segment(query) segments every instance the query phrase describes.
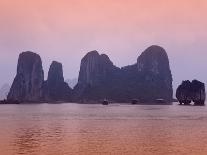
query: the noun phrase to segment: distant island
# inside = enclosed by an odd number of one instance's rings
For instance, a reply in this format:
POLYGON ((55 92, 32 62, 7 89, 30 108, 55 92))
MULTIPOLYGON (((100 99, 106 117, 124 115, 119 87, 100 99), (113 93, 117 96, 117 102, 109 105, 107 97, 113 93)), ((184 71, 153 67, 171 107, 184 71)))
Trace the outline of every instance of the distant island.
POLYGON ((201 106, 205 104, 206 95, 205 88, 205 84, 197 80, 193 80, 192 82, 188 80, 184 81, 178 87, 176 91, 176 96, 181 106, 182 104, 186 105, 190 105, 190 104, 193 100, 194 104, 194 105, 201 106))
POLYGON ((138 58, 135 64, 119 68, 114 65, 107 55, 98 53, 97 51, 91 51, 84 56, 81 62, 78 80, 78 82, 74 88, 69 87, 68 83, 64 81, 62 65, 61 63, 54 61, 52 62, 48 73, 48 77, 46 81, 44 81, 44 74, 41 57, 37 54, 29 51, 21 53, 19 56, 17 67, 17 73, 7 97, 7 103, 58 103, 65 102, 88 103, 97 103, 105 100, 118 103, 128 103, 132 101, 135 103, 155 103, 170 104, 173 100, 172 76, 170 68, 168 56, 164 48, 154 45, 146 49, 138 58))
POLYGON ((0 100, 2 100, 6 99, 10 89, 10 85, 6 83, 4 84, 3 85, 0 89, 0 100))

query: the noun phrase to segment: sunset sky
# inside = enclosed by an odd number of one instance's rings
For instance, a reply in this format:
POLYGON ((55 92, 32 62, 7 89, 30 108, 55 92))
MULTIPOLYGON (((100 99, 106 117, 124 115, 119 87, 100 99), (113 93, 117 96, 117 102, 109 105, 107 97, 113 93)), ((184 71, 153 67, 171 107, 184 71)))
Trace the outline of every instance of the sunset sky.
POLYGON ((196 78, 207 83, 207 0, 0 0, 0 86, 5 83, 11 83, 16 73, 16 66, 19 53, 23 51, 33 51, 41 55, 46 76, 52 59, 62 62, 64 67, 64 74, 66 79, 78 77, 79 68, 81 59, 86 53, 92 50, 97 50, 101 53, 106 53, 115 64, 120 67, 135 63, 138 56, 149 46, 155 44, 159 45, 165 48, 168 54, 174 81, 174 87, 184 79, 192 79, 196 78))

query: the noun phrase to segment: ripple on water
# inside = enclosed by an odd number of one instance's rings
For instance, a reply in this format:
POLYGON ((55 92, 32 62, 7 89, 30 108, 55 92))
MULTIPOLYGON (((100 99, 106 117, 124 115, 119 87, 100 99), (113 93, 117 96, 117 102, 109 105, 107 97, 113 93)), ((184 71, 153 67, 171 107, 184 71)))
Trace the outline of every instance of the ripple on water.
POLYGON ((58 105, 43 104, 37 105, 33 105, 6 105, 0 106, 0 148, 1 154, 8 155, 29 155, 55 155, 59 154, 68 155, 94 155, 101 154, 120 155, 149 154, 207 154, 207 107, 184 107, 175 105, 169 106, 142 105, 138 106, 126 105, 113 105, 109 106, 95 105, 64 104, 58 105))

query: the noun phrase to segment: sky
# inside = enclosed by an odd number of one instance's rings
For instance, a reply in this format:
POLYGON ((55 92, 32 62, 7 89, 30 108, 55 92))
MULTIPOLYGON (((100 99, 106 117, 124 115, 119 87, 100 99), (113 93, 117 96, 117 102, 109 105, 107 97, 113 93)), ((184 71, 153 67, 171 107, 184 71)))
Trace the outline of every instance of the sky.
POLYGON ((207 1, 205 0, 0 0, 0 86, 7 82, 11 84, 16 73, 16 67, 19 53, 26 51, 32 51, 41 55, 46 79, 50 63, 53 60, 63 63, 64 75, 65 79, 78 77, 81 59, 87 52, 94 50, 107 54, 116 66, 121 67, 127 65, 134 64, 141 53, 148 47, 152 45, 160 45, 167 51, 173 76, 173 85, 175 89, 178 84, 187 79, 197 79, 207 83, 207 1))

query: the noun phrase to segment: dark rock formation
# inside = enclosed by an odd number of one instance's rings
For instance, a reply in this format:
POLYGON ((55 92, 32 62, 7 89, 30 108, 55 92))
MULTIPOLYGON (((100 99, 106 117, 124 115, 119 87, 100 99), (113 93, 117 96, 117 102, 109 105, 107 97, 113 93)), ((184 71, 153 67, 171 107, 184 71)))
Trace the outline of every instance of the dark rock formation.
POLYGON ((194 103, 194 105, 204 105, 205 103, 206 96, 205 89, 205 84, 199 81, 195 80, 193 80, 191 84, 191 92, 192 92, 191 96, 192 100, 194 103))
POLYGON ((166 52, 162 47, 156 46, 155 45, 148 48, 138 57, 137 64, 138 69, 141 83, 142 85, 142 90, 146 96, 142 96, 146 99, 152 100, 157 99, 163 99, 167 101, 171 101, 172 99, 173 94, 172 83, 172 77, 170 68, 169 64, 169 60, 166 52))
MULTIPOLYGON (((47 81, 44 82, 44 77, 40 55, 30 52, 23 52, 19 57, 17 70, 17 74, 8 95, 8 101, 29 102, 67 102, 71 101, 91 103, 108 99, 111 102, 129 102, 133 99, 137 99, 141 103, 150 102, 154 103, 158 99, 168 102, 172 102, 172 96, 173 92, 172 87, 172 77, 167 54, 163 48, 158 46, 151 46, 144 51, 138 58, 136 64, 120 68, 116 67, 112 62, 107 55, 103 54, 100 55, 97 51, 90 52, 82 59, 80 69, 78 82, 73 91, 64 80, 63 73, 62 64, 54 61, 50 67, 47 81)), ((198 104, 198 95, 195 95, 194 99, 198 104)))
POLYGON ((93 51, 91 52, 90 52, 82 59, 81 64, 79 80, 82 84, 88 84, 92 86, 100 83, 101 81, 102 80, 106 78, 108 72, 113 68, 113 64, 110 60, 107 55, 99 55, 97 51, 93 51))
POLYGON ((176 97, 178 100, 180 104, 181 104, 185 103, 183 104, 188 105, 191 103, 191 83, 188 79, 187 81, 183 81, 181 85, 178 86, 176 93, 176 97))
POLYGON ((75 87, 75 100, 86 100, 84 101, 93 100, 101 100, 111 95, 110 94, 112 89, 112 84, 110 87, 109 85, 113 80, 113 75, 117 73, 116 72, 120 70, 119 68, 115 67, 111 61, 110 60, 108 56, 103 54, 101 56, 97 51, 93 51, 91 52, 90 52, 82 59, 81 64, 79 75, 78 83, 75 87))
POLYGON ((44 100, 49 102, 64 101, 69 101, 71 100, 72 90, 64 80, 63 73, 62 64, 58 62, 54 61, 53 61, 51 65, 48 74, 48 78, 46 82, 45 80, 44 87, 44 100))
POLYGON ((21 102, 39 102, 41 101, 42 93, 42 88, 44 80, 44 75, 42 67, 42 63, 41 59, 39 55, 32 52, 25 52, 21 53, 18 60, 17 73, 17 74, 12 85, 9 93, 7 99, 21 102))
POLYGON ((205 84, 199 81, 195 80, 194 79, 191 83, 188 79, 187 81, 183 81, 181 85, 179 85, 176 91, 176 96, 180 104, 183 104, 188 105, 193 101, 195 105, 204 105, 205 103, 206 94, 205 93, 205 84))
POLYGON ((120 69, 114 65, 106 55, 101 55, 96 51, 89 52, 82 60, 80 70, 78 83, 75 88, 76 99, 85 100, 85 101, 92 100, 102 100, 106 98, 112 101, 119 102, 130 102, 133 98, 137 98, 142 102, 147 102, 154 101, 157 99, 163 99, 168 102, 172 102, 172 96, 173 92, 172 87, 172 77, 169 65, 169 62, 167 54, 164 49, 158 46, 152 46, 145 50, 138 59, 136 64, 129 66, 124 67, 120 69))

